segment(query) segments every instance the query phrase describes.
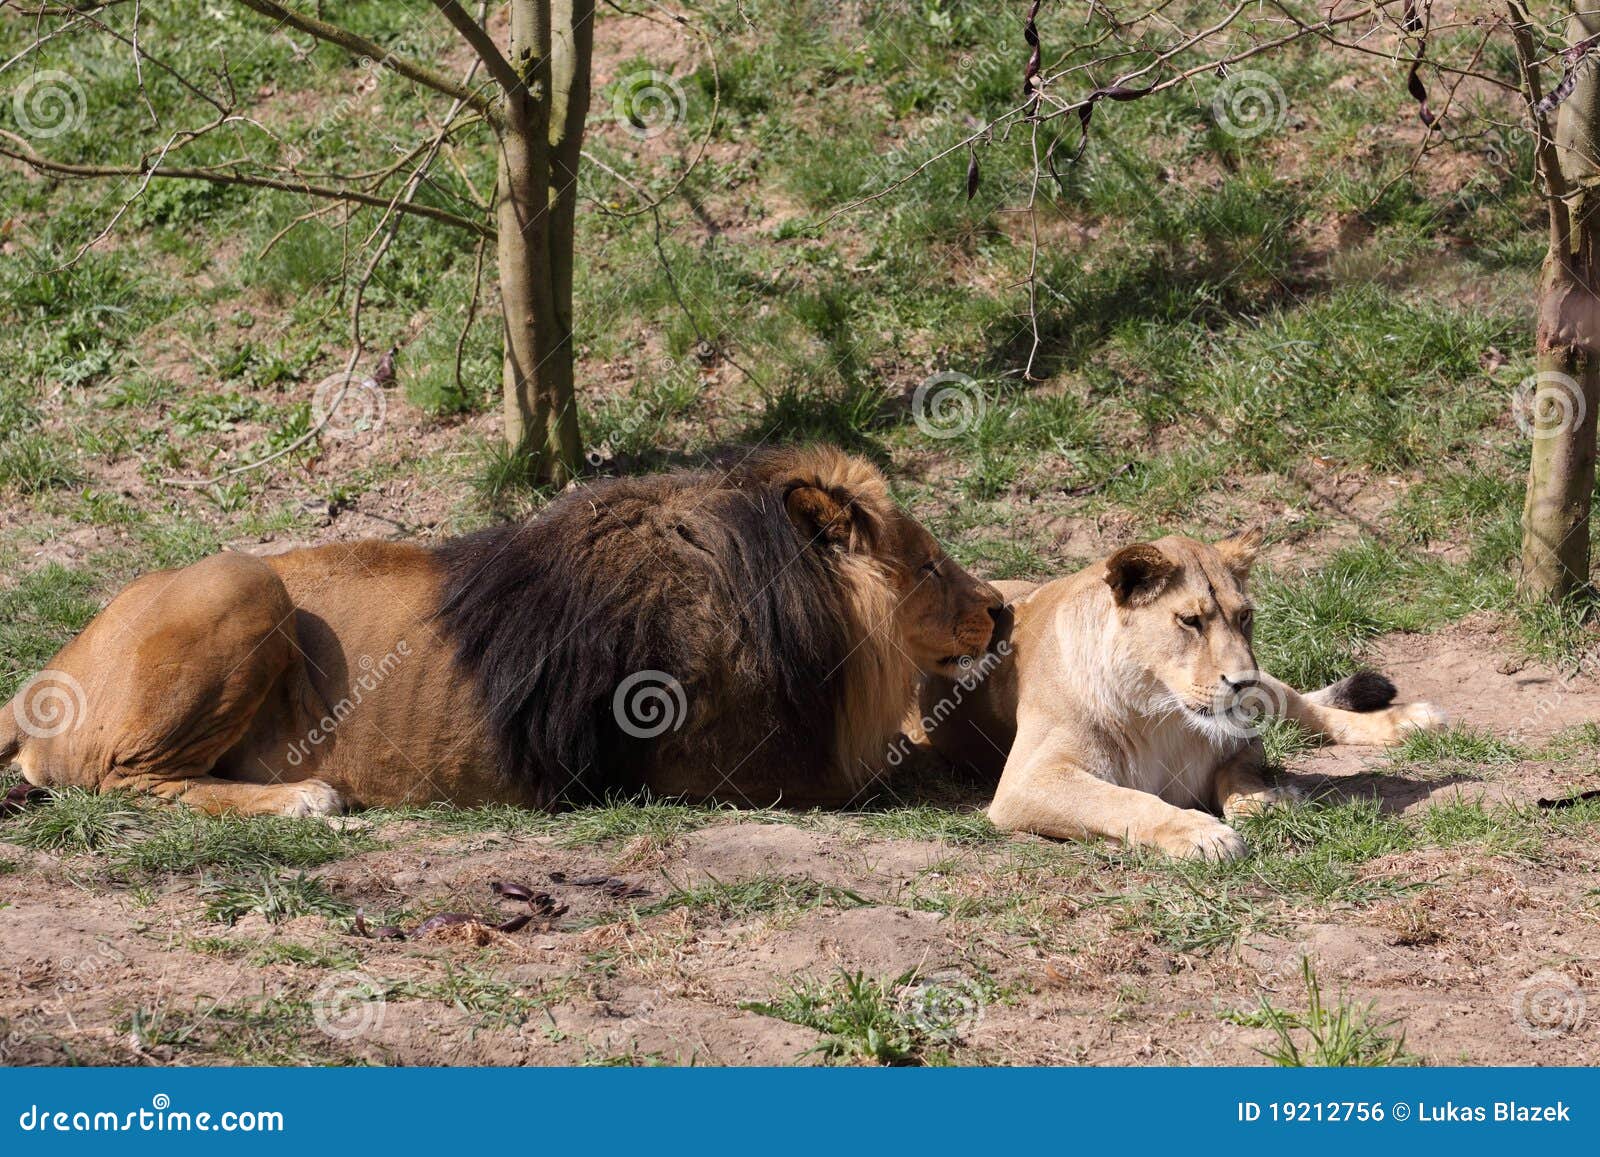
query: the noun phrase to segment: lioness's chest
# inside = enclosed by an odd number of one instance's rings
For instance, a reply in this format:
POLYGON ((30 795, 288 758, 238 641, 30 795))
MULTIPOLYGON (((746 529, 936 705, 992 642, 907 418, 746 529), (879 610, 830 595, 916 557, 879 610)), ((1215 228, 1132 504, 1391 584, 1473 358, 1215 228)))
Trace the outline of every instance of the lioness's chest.
POLYGON ((1119 785, 1151 793, 1176 806, 1191 808, 1208 808, 1213 798, 1212 785, 1216 770, 1224 758, 1235 753, 1245 740, 1230 738, 1219 740, 1198 731, 1178 716, 1169 716, 1149 723, 1125 740, 1122 766, 1115 769, 1119 785))

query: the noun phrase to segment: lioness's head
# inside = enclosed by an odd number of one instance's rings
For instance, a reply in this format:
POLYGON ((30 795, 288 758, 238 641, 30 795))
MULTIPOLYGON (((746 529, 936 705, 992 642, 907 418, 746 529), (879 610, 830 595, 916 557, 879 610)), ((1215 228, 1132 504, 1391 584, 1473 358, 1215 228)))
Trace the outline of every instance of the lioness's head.
POLYGON ((830 552, 854 577, 848 585, 858 618, 873 635, 893 639, 893 647, 924 673, 955 676, 985 653, 1010 622, 1003 598, 988 584, 973 577, 946 554, 931 534, 892 499, 883 476, 871 463, 825 446, 780 452, 760 466, 781 488, 790 518, 809 542, 830 552))
POLYGON ((1178 535, 1122 548, 1106 560, 1104 577, 1118 613, 1122 656, 1143 668, 1151 683, 1151 708, 1180 710, 1203 729, 1257 683, 1259 676, 1252 648, 1253 611, 1245 583, 1262 539, 1259 530, 1251 530, 1209 545, 1178 535))

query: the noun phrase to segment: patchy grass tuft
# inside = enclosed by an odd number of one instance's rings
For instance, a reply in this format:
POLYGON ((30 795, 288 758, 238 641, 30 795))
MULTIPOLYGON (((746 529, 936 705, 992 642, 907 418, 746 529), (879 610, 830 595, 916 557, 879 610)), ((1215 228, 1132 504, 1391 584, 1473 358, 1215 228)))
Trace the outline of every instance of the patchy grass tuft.
POLYGON ((1377 1067, 1419 1063, 1405 1050, 1405 1030, 1398 1020, 1378 1020, 1375 1004, 1356 1006, 1341 991, 1331 1008, 1325 1001, 1319 981, 1309 958, 1302 958, 1302 973, 1307 1003, 1304 1013, 1277 1008, 1264 996, 1257 1011, 1232 1017, 1235 1023, 1271 1029, 1275 1043, 1258 1051, 1273 1063, 1283 1067, 1377 1067))
POLYGON ((301 873, 291 877, 263 870, 251 876, 208 882, 201 891, 206 898, 205 919, 231 925, 247 914, 259 914, 273 924, 307 915, 320 915, 332 918, 349 916, 352 911, 351 906, 330 895, 321 881, 301 873))
POLYGON ((126 794, 100 794, 78 789, 60 789, 53 792, 49 802, 24 813, 0 830, 0 838, 22 846, 71 854, 124 847, 150 828, 149 804, 142 805, 126 794))
POLYGON ((639 916, 645 917, 680 909, 687 909, 703 915, 732 918, 779 911, 793 911, 823 908, 845 909, 869 906, 874 902, 852 890, 819 883, 807 877, 760 875, 726 884, 713 879, 701 884, 678 886, 661 899, 639 910, 639 916))
POLYGON ((966 1022, 974 1018, 982 1003, 994 997, 992 986, 962 982, 952 985, 919 985, 915 971, 891 981, 873 979, 860 972, 842 972, 829 983, 798 981, 773 1001, 746 1003, 740 1007, 814 1030, 824 1037, 815 1050, 830 1061, 865 1061, 890 1066, 948 1064, 949 1049, 959 1041, 966 1022))

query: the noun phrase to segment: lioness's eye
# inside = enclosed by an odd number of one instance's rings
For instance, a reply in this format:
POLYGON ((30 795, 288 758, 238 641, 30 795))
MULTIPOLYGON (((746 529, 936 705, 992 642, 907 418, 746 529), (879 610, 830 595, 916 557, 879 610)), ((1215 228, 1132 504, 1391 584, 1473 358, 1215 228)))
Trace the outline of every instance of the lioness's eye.
POLYGON ((1248 629, 1252 623, 1253 617, 1253 611, 1249 609, 1245 609, 1240 612, 1238 620, 1241 629, 1248 629))
POLYGON ((938 576, 940 563, 938 559, 932 559, 922 565, 920 569, 922 573, 938 576))
POLYGON ((1201 626, 1201 618, 1197 615, 1188 615, 1180 614, 1177 617, 1181 625, 1188 629, 1198 631, 1201 626))

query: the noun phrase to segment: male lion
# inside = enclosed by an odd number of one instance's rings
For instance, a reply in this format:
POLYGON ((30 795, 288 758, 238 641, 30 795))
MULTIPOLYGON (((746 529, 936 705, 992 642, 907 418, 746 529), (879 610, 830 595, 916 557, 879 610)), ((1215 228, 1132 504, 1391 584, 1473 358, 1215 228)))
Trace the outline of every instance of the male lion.
POLYGON ((1281 715, 1337 743, 1392 744, 1408 730, 1442 727, 1444 714, 1427 703, 1388 707, 1395 690, 1386 678, 1366 672, 1304 697, 1257 668, 1252 649, 1252 610, 1244 585, 1261 540, 1256 531, 1208 545, 1180 536, 1131 545, 1072 576, 1037 587, 1020 583, 996 584, 1010 599, 1015 619, 1007 658, 997 665, 985 659, 986 679, 933 677, 924 684, 920 708, 930 741, 944 756, 1000 775, 989 816, 998 827, 1060 838, 1108 837, 1181 855, 1225 859, 1245 854, 1245 841, 1219 819, 1259 808, 1282 798, 1261 779, 1265 753, 1253 725, 1264 714, 1281 715))
POLYGON ((613 480, 572 489, 525 523, 488 529, 435 547, 373 541, 305 549, 267 558, 229 552, 133 582, 0 711, 0 762, 14 758, 31 784, 148 791, 210 812, 324 814, 345 808, 435 801, 550 806, 646 788, 663 795, 755 805, 844 805, 865 787, 895 734, 917 672, 949 673, 985 652, 1005 611, 1000 595, 947 558, 927 531, 894 504, 877 469, 831 448, 766 452, 730 469, 613 480))

